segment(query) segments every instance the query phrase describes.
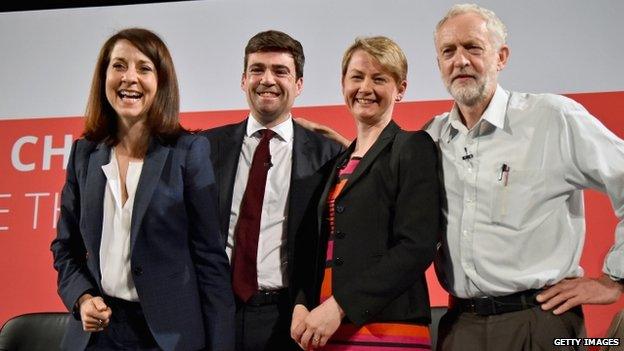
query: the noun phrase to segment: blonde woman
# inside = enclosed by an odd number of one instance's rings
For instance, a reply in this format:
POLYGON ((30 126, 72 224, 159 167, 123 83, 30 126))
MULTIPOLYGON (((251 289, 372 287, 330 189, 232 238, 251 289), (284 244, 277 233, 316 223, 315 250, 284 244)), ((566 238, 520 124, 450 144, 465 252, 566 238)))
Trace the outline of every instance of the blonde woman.
POLYGON ((407 62, 404 54, 396 43, 385 37, 358 38, 347 50, 342 61, 342 90, 346 105, 353 116, 357 127, 357 138, 337 160, 321 197, 317 214, 320 228, 318 248, 317 269, 304 278, 311 283, 300 289, 294 310, 291 330, 292 336, 303 349, 342 350, 377 350, 392 349, 399 346, 406 350, 427 350, 431 349, 429 331, 430 313, 425 272, 432 261, 440 227, 439 189, 436 146, 426 132, 405 132, 392 120, 393 108, 402 98, 407 86, 407 62))

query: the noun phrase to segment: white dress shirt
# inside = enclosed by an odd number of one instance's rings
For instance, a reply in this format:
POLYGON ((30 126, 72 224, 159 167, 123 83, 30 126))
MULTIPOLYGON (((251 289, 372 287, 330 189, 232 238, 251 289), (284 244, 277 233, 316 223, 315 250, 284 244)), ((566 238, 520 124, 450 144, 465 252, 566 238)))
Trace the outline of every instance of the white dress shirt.
MULTIPOLYGON (((287 262, 286 248, 288 201, 292 167, 293 133, 293 122, 290 115, 287 120, 270 129, 277 134, 269 142, 272 166, 268 171, 260 225, 257 259, 258 285, 259 289, 279 289, 287 286, 286 268, 287 262)), ((265 129, 251 114, 248 119, 247 126, 238 163, 234 185, 226 252, 231 261, 233 248, 235 244, 234 233, 240 212, 241 202, 247 185, 248 177, 255 150, 260 140, 258 130, 265 129)))
POLYGON ((585 220, 582 188, 591 188, 608 194, 619 222, 615 230, 615 242, 605 259, 603 271, 613 277, 624 278, 624 142, 605 127, 579 104, 565 97, 551 94, 531 94, 508 92, 498 87, 488 107, 477 124, 469 130, 462 124, 456 105, 451 112, 436 117, 428 127, 428 131, 440 147, 447 206, 447 232, 436 265, 443 278, 442 284, 454 295, 462 298, 504 295, 528 289, 535 289, 556 283, 567 277, 578 277, 585 274, 579 264, 585 238, 585 220))
POLYGON ((114 147, 111 151, 111 161, 102 167, 107 179, 104 198, 102 235, 99 255, 100 259, 101 281, 103 292, 108 295, 129 301, 138 301, 138 295, 131 274, 130 249, 130 239, 131 221, 136 190, 144 162, 129 162, 126 178, 126 188, 128 195, 126 202, 122 205, 121 186, 118 164, 115 155, 114 147))

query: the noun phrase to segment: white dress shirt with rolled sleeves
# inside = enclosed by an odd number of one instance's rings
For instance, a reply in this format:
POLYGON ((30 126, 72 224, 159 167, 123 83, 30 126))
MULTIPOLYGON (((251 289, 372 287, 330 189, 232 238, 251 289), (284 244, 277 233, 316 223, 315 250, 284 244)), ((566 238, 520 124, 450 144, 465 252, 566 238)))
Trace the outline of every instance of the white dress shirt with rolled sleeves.
POLYGON ((585 223, 583 189, 591 188, 608 194, 619 222, 615 230, 615 242, 605 258, 603 271, 613 277, 624 278, 624 142, 573 100, 559 95, 506 92, 499 85, 490 103, 479 122, 470 131, 462 124, 456 105, 451 112, 436 117, 427 129, 440 148, 446 196, 447 229, 436 264, 443 285, 455 296, 465 298, 505 295, 529 289, 538 289, 558 282, 565 278, 582 276, 584 272, 579 263, 585 239, 585 223))

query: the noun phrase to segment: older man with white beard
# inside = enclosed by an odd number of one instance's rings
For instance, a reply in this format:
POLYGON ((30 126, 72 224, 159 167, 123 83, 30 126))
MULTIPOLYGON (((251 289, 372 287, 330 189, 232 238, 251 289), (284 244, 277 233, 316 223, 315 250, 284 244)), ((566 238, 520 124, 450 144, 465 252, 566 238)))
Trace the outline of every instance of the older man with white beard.
POLYGON ((454 5, 436 27, 435 44, 441 77, 455 101, 452 111, 434 118, 426 128, 440 148, 447 206, 447 226, 436 264, 441 283, 451 293, 450 308, 439 325, 438 350, 551 350, 554 338, 577 338, 585 334, 581 304, 608 304, 618 300, 623 290, 624 258, 624 142, 606 128, 579 104, 565 97, 549 94, 529 94, 506 91, 497 84, 498 73, 506 66, 510 51, 505 42, 507 28, 493 12, 474 5, 454 5), (615 233, 615 243, 605 258, 602 277, 586 278, 579 264, 584 241, 585 229, 582 191, 586 187, 608 193, 619 220, 615 233))

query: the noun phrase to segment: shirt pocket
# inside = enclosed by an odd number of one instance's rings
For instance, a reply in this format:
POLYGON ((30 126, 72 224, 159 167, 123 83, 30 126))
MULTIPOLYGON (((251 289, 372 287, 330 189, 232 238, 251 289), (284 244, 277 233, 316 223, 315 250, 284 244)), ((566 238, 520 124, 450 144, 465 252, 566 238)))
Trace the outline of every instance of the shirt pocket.
POLYGON ((493 185, 491 194, 490 215, 492 223, 513 229, 518 230, 534 215, 533 210, 539 207, 540 197, 544 194, 545 178, 545 171, 541 169, 515 169, 512 165, 506 175, 497 170, 491 177, 493 180, 493 185))

